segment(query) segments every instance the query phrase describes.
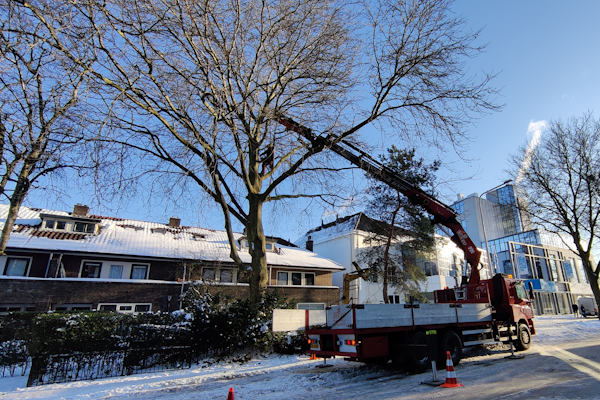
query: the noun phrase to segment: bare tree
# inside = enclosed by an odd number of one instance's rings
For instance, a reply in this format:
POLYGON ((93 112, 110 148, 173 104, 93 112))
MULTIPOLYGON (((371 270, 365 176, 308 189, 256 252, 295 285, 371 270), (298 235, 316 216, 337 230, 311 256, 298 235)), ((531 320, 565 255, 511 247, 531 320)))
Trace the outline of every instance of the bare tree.
POLYGON ((560 235, 566 245, 581 258, 584 269, 597 302, 600 305, 600 292, 599 285, 600 263, 594 265, 593 254, 596 239, 600 239, 600 120, 595 120, 590 113, 566 122, 556 121, 542 134, 539 146, 523 148, 518 156, 513 158, 517 186, 524 201, 521 208, 533 221, 549 231, 560 235))
POLYGON ((199 0, 116 0, 100 2, 88 1, 60 2, 78 22, 77 29, 65 30, 44 1, 23 3, 53 34, 54 46, 102 84, 101 98, 112 107, 113 140, 156 157, 165 173, 190 178, 222 208, 233 260, 241 264, 232 229, 232 216, 246 226, 252 260, 251 295, 256 302, 262 297, 268 283, 262 215, 264 205, 271 201, 302 197, 323 197, 311 184, 331 168, 319 154, 325 149, 321 142, 310 142, 284 130, 276 121, 282 115, 295 120, 334 141, 357 136, 361 129, 379 120, 394 128, 394 138, 414 136, 452 144, 461 139, 461 128, 477 111, 494 109, 488 75, 478 80, 465 75, 462 63, 481 50, 475 45, 476 33, 466 32, 463 22, 452 16, 447 0, 348 3, 341 0, 199 0), (94 46, 95 63, 89 65, 67 45, 73 36, 94 46))
POLYGON ((9 211, 0 236, 0 254, 3 254, 20 208, 31 187, 41 178, 73 165, 72 149, 81 139, 81 123, 75 110, 85 73, 81 68, 76 68, 69 62, 65 63, 64 56, 55 50, 48 42, 48 31, 43 24, 12 2, 1 1, 0 6, 0 92, 0 149, 2 178, 0 184, 0 193, 9 203, 9 211))

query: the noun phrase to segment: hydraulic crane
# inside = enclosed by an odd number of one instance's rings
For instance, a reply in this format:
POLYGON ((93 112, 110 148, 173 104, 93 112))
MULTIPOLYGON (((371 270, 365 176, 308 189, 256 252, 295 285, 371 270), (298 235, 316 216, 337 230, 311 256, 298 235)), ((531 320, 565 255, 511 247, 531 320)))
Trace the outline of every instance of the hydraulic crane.
POLYGON ((390 169, 360 149, 345 140, 338 141, 331 138, 315 135, 310 128, 301 125, 290 118, 283 116, 278 116, 278 122, 291 131, 295 132, 309 141, 315 146, 329 149, 376 178, 387 184, 407 197, 412 203, 420 206, 433 216, 433 223, 442 225, 452 232, 451 240, 464 251, 465 258, 471 268, 471 272, 469 280, 469 286, 477 286, 480 281, 479 269, 481 254, 458 220, 457 215, 452 208, 401 178, 390 169))

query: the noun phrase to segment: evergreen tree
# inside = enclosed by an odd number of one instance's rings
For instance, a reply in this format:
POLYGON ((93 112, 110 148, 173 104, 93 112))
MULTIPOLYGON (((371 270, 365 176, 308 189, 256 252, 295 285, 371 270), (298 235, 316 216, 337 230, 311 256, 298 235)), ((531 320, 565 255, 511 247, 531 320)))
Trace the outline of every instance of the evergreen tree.
MULTIPOLYGON (((385 303, 389 303, 388 286, 392 285, 414 298, 422 298, 420 283, 425 280, 425 273, 417 264, 417 258, 427 256, 435 247, 434 228, 429 217, 421 207, 413 204, 401 193, 375 178, 368 175, 370 185, 367 192, 370 197, 369 206, 369 215, 385 223, 365 241, 369 246, 360 253, 360 261, 370 266, 371 272, 382 278, 383 286, 382 295, 385 303)), ((404 180, 432 195, 435 195, 435 174, 441 165, 438 159, 430 164, 415 155, 415 149, 402 149, 392 146, 381 158, 381 162, 404 180)))

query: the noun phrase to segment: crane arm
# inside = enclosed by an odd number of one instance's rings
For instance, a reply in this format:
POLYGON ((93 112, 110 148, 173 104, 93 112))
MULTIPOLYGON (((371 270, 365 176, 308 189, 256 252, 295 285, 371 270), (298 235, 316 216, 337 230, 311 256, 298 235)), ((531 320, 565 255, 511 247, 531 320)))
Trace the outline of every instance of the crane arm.
POLYGON ((313 146, 329 149, 341 156, 377 179, 387 184, 407 197, 412 203, 422 207, 433 216, 433 223, 447 227, 452 233, 451 240, 464 252, 465 258, 471 267, 471 274, 469 280, 469 285, 476 285, 480 282, 479 266, 481 254, 458 220, 456 214, 453 209, 400 177, 392 170, 352 144, 344 140, 335 141, 326 137, 315 135, 310 128, 301 125, 290 118, 278 115, 277 119, 285 128, 298 134, 311 142, 313 146))

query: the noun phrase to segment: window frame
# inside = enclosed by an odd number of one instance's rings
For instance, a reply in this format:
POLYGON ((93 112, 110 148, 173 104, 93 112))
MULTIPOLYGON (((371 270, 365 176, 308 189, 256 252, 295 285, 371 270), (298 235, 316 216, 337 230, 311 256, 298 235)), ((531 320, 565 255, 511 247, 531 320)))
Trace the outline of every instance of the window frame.
POLYGON ((129 303, 105 302, 103 303, 99 303, 95 309, 96 311, 113 312, 124 314, 136 314, 148 312, 152 312, 152 303, 145 302, 135 303, 129 303), (136 311, 137 306, 148 306, 148 311, 136 311), (112 308, 114 306, 115 310, 109 309, 111 310, 102 310, 102 307, 108 307, 112 308), (129 307, 129 309, 122 309, 122 307, 129 307))
POLYGON ((134 263, 132 263, 131 266, 130 271, 130 275, 129 279, 144 280, 149 280, 150 264, 134 263), (145 277, 143 278, 133 278, 133 275, 135 267, 145 267, 146 269, 145 277))
POLYGON ((275 277, 275 286, 282 286, 305 287, 313 287, 317 286, 316 283, 316 272, 312 271, 292 270, 277 270, 275 277), (280 284, 279 273, 283 273, 287 274, 287 284, 280 284), (293 274, 297 274, 301 274, 301 279, 300 284, 293 284, 293 280, 292 278, 293 274), (309 286, 306 282, 306 275, 312 275, 313 279, 313 284, 309 286))
POLYGON ((30 272, 32 261, 32 257, 22 256, 17 256, 7 255, 5 259, 4 265, 2 271, 2 276, 11 276, 18 277, 22 276, 24 277, 28 277, 30 272), (26 264, 25 268, 24 275, 7 275, 7 271, 10 259, 21 259, 26 260, 26 264))
POLYGON ((80 278, 89 279, 100 279, 102 275, 103 266, 103 262, 101 261, 86 260, 82 260, 80 269, 78 277, 80 278), (87 264, 99 264, 98 276, 96 277, 83 276, 83 272, 86 265, 87 264))
POLYGON ((89 234, 94 234, 96 231, 97 223, 91 222, 74 221, 72 224, 72 228, 71 230, 76 233, 89 234), (78 225, 82 225, 83 226, 83 230, 79 230, 77 229, 78 225), (91 227, 91 229, 87 229, 91 227))

